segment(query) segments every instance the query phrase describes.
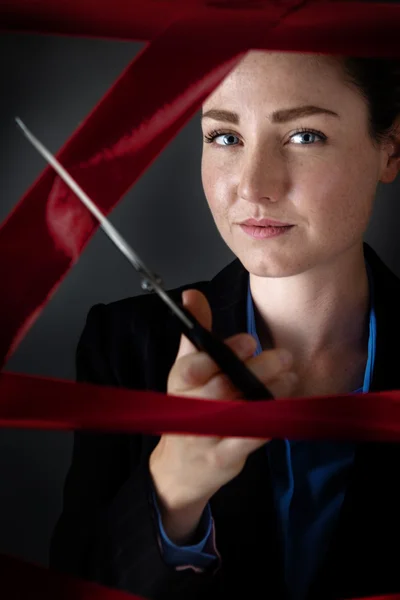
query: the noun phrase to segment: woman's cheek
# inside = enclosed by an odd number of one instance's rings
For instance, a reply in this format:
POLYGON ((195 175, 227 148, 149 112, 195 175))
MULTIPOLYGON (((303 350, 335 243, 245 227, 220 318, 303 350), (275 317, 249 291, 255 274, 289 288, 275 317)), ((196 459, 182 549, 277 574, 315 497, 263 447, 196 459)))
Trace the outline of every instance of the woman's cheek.
POLYGON ((216 225, 222 237, 226 240, 226 235, 229 235, 230 227, 230 218, 229 203, 226 196, 226 190, 223 184, 216 183, 211 192, 211 197, 209 203, 210 209, 216 225))
POLYGON ((218 221, 222 218, 226 220, 230 205, 232 205, 234 201, 234 187, 228 171, 219 167, 214 165, 213 168, 208 169, 206 168, 203 169, 203 187, 205 195, 211 211, 216 221, 218 221))
POLYGON ((303 185, 302 198, 308 197, 304 207, 306 218, 316 237, 328 235, 331 239, 352 240, 362 235, 368 224, 372 206, 371 196, 373 187, 368 177, 361 177, 351 166, 332 163, 331 168, 321 169, 312 176, 312 186, 303 185), (305 192, 308 186, 309 193, 305 192))

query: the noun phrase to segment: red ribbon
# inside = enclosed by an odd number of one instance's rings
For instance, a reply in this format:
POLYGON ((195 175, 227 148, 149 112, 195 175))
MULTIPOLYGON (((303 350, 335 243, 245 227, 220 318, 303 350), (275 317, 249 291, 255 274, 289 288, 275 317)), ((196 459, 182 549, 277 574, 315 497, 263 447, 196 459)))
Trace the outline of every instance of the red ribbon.
MULTIPOLYGON (((106 588, 93 583, 80 581, 57 573, 39 566, 28 563, 24 561, 0 554, 0 577, 2 593, 4 600, 96 600, 145 600, 138 596, 106 588)), ((399 600, 400 595, 392 595, 366 598, 357 600, 399 600)))
MULTIPOLYGON (((141 4, 124 1, 60 0, 0 0, 0 22, 6 30, 82 35, 153 41, 136 58, 59 153, 58 157, 104 212, 108 213, 200 106, 207 96, 236 64, 247 49, 258 48, 364 55, 400 56, 400 48, 397 42, 400 13, 400 5, 358 2, 226 0, 144 0, 141 4), (221 46, 221 29, 229 32, 221 46)), ((268 437, 400 440, 400 394, 396 392, 364 395, 286 400, 272 403, 214 402, 173 398, 158 394, 92 386, 90 395, 85 385, 2 373, 0 377, 0 424, 4 427, 25 427, 63 429, 79 428, 152 432, 170 431, 225 435, 268 437)), ((5 221, 0 230, 0 254, 8 259, 0 262, 0 281, 7 282, 0 299, 0 358, 5 362, 80 255, 98 225, 50 169, 46 169, 5 221)), ((49 593, 49 597, 122 599, 118 593, 73 584, 49 593)), ((23 578, 39 590, 45 571, 39 576, 36 567, 19 564, 15 585, 24 585, 23 578)), ((11 559, 2 558, 0 569, 6 572, 11 559)), ((43 589, 37 596, 47 597, 43 589)))
POLYGON ((210 400, 172 396, 150 391, 140 391, 24 375, 1 373, 0 378, 0 427, 69 430, 79 429, 144 433, 149 434, 170 433, 267 438, 322 439, 364 441, 400 442, 400 391, 359 394, 348 394, 317 397, 280 399, 276 401, 257 402, 210 400))
POLYGON ((26 562, 16 558, 0 554, 0 575, 1 597, 5 600, 131 600, 145 600, 141 597, 124 592, 113 590, 90 582, 86 582, 57 573, 44 567, 26 562))
MULTIPOLYGON (((242 10, 207 8, 195 2, 189 2, 181 19, 173 23, 136 58, 59 153, 58 158, 104 212, 108 213, 199 107, 207 96, 235 65, 244 52, 250 47, 335 52, 370 54, 373 34, 375 54, 398 54, 400 50, 397 44, 397 24, 400 19, 400 7, 394 5, 382 6, 375 15, 369 3, 303 2, 293 0, 269 4, 263 9, 242 10), (221 27, 230 32, 221 46, 221 27)), ((5 221, 0 230, 0 254, 9 260, 0 262, 0 280, 9 283, 2 291, 0 317, 0 357, 6 361, 75 262, 97 227, 88 212, 50 169, 46 169, 5 221)), ((26 3, 22 2, 20 8, 26 8, 26 3)), ((49 6, 43 2, 39 7, 49 6)))
MULTIPOLYGON (((321 398, 290 399, 252 403, 242 401, 228 402, 166 396, 159 393, 115 388, 4 373, 0 377, 0 426, 7 427, 61 430, 74 429, 140 432, 154 434, 165 432, 228 436, 281 437, 308 439, 339 439, 389 441, 400 442, 400 392, 385 392, 355 395, 328 396, 321 398)), ((0 555, 0 581, 3 592, 11 590, 7 598, 35 598, 42 600, 125 600, 139 598, 60 576, 46 569, 0 555)), ((378 597, 370 600, 388 600, 400 597, 400 595, 378 597)))

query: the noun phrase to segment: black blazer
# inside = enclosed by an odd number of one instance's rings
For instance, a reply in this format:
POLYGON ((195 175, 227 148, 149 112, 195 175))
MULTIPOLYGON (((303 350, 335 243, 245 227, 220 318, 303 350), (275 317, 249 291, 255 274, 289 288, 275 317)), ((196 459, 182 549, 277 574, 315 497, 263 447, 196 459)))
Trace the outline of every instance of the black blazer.
MULTIPOLYGON (((156 600, 213 600, 238 597, 280 600, 286 597, 281 556, 277 535, 267 455, 264 447, 251 455, 240 475, 220 489, 210 501, 215 522, 217 546, 222 558, 221 566, 199 574, 190 569, 179 572, 164 563, 157 540, 157 529, 151 499, 151 483, 148 470, 148 457, 160 438, 151 436, 76 432, 72 465, 66 479, 63 510, 51 542, 50 567, 112 587, 122 589, 156 600)), ((355 461, 336 532, 309 594, 309 600, 336 599, 400 592, 400 444, 362 443, 357 446, 355 461)), ((107 305, 98 305, 91 309, 77 351, 77 380, 139 389, 149 389, 165 392, 168 374, 176 356, 180 335, 175 322, 162 302, 154 295, 131 298, 107 305)), ((398 347, 400 336, 400 282, 369 247, 364 248, 374 277, 377 326, 377 350, 371 390, 400 389, 400 363, 398 347)), ((203 291, 211 302, 214 330, 224 338, 246 330, 246 298, 248 274, 236 259, 210 282, 200 282, 172 291, 177 298, 184 288, 194 287, 203 291)))

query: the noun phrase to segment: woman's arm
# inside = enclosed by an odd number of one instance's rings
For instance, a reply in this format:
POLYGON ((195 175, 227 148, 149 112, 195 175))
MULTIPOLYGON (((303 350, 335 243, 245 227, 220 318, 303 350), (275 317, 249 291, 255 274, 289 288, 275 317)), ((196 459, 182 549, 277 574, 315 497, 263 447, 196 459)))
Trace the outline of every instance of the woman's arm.
MULTIPOLYGON (((108 586, 126 590, 155 600, 196 598, 205 595, 212 596, 212 588, 218 594, 218 575, 214 576, 215 566, 204 569, 176 569, 164 560, 154 504, 152 483, 148 467, 148 459, 158 440, 149 436, 75 432, 72 463, 65 482, 62 513, 52 537, 50 551, 50 567, 108 586)), ((77 349, 77 379, 102 385, 119 385, 120 379, 116 339, 119 328, 110 314, 110 307, 99 305, 91 310, 77 349)), ((138 364, 132 364, 133 378, 128 385, 137 389, 144 389, 142 361, 147 357, 138 355, 138 364)), ((134 343, 138 348, 143 341, 140 330, 134 343)))

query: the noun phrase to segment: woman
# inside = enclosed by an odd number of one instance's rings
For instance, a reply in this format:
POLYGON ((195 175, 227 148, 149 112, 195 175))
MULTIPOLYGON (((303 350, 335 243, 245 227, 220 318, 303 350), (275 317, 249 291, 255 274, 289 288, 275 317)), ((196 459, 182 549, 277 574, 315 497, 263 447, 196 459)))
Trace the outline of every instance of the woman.
MULTIPOLYGON (((394 62, 256 51, 249 54, 205 102, 202 118, 204 141, 202 176, 205 193, 219 233, 238 258, 211 281, 196 283, 173 291, 206 327, 212 327, 277 397, 317 395, 400 388, 400 375, 395 352, 400 333, 400 283, 362 239, 371 214, 378 182, 392 183, 399 169, 399 139, 396 116, 400 111, 400 73, 394 62)), ((51 566, 153 599, 177 599, 252 597, 293 600, 343 598, 400 591, 398 540, 400 536, 400 498, 396 478, 400 455, 398 445, 241 439, 164 435, 160 437, 76 433, 72 465, 67 478, 63 511, 52 541, 51 566)), ((92 308, 77 351, 78 380, 163 391, 176 395, 223 399, 241 397, 208 356, 198 351, 177 331, 176 324, 156 296, 145 296, 92 308)))

